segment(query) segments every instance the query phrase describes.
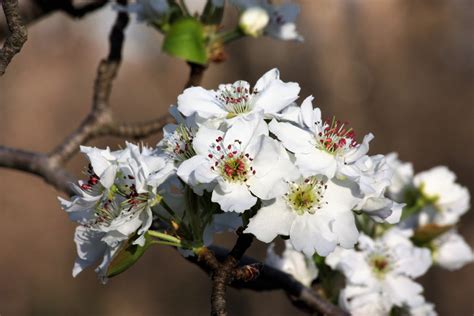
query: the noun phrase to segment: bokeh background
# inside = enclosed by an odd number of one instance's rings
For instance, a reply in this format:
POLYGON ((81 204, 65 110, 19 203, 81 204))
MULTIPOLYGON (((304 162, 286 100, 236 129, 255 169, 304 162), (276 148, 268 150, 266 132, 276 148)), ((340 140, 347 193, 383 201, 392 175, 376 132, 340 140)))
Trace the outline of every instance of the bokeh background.
MULTIPOLYGON (((474 192, 473 160, 474 86, 474 0, 307 0, 301 2, 301 17, 297 24, 305 39, 303 44, 282 42, 267 38, 239 40, 228 47, 228 61, 211 65, 204 77, 203 86, 214 89, 219 83, 244 79, 254 83, 267 69, 279 67, 283 80, 300 82, 302 88, 301 99, 312 93, 325 115, 349 120, 360 137, 370 131, 377 136, 371 144, 371 154, 397 151, 402 159, 414 162, 417 172, 438 165, 447 165, 459 176, 459 181, 474 192)), ((98 283, 92 269, 73 279, 70 274, 76 251, 72 240, 74 227, 57 203, 57 192, 35 176, 0 168, 0 312, 1 316, 16 315, 207 315, 209 311, 210 280, 198 268, 187 263, 172 249, 156 248, 149 252, 133 267, 104 286, 98 283)), ((90 108, 93 82, 98 62, 107 52, 107 35, 114 18, 112 10, 108 7, 78 21, 57 13, 30 26, 28 41, 0 80, 0 144, 43 152, 50 150, 78 125, 90 108)), ((117 117, 127 121, 137 121, 164 114, 181 92, 189 71, 185 63, 160 53, 162 36, 147 26, 133 21, 127 31, 123 65, 114 86, 111 102, 117 117)), ((473 315, 474 263, 454 273, 434 268, 423 279, 427 300, 435 302, 440 315, 473 315)), ((230 315, 299 315, 281 292, 262 293, 229 290, 230 315)), ((474 210, 463 217, 459 230, 474 247, 474 210)), ((124 140, 103 137, 90 145, 118 147, 124 140)), ((86 160, 78 155, 67 168, 79 176, 86 160)), ((266 250, 256 242, 249 254, 262 259, 266 250)), ((226 17, 227 24, 235 23, 238 14, 230 8, 226 17)), ((217 242, 230 246, 233 236, 223 236, 217 242)), ((156 135, 145 141, 152 146, 159 140, 156 135)), ((198 9, 203 1, 186 1, 198 9)))

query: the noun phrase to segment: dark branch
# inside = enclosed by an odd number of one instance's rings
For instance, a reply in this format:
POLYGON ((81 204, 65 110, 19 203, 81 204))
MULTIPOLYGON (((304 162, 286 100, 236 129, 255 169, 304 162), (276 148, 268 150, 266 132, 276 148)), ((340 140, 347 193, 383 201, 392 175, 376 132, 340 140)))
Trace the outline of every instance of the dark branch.
MULTIPOLYGON (((330 316, 344 316, 349 314, 339 308, 323 298, 311 289, 305 286, 296 280, 290 275, 284 272, 261 263, 255 259, 245 256, 240 259, 238 267, 235 271, 242 267, 247 267, 256 265, 261 266, 258 277, 247 280, 241 280, 235 277, 229 285, 238 289, 248 289, 256 291, 262 291, 283 290, 292 300, 298 308, 302 308, 303 310, 330 316)), ((204 258, 199 252, 199 258, 193 257, 188 257, 187 260, 197 265, 208 274, 212 274, 215 269, 209 265, 209 258, 214 257, 214 263, 218 260, 225 260, 231 252, 224 248, 214 246, 210 246, 204 258)))
POLYGON ((188 64, 190 68, 190 73, 189 78, 187 82, 184 87, 185 89, 193 86, 197 86, 201 83, 204 73, 207 68, 207 66, 194 63, 190 62, 188 62, 188 64))
POLYGON ((75 181, 74 177, 58 165, 49 160, 47 156, 44 154, 32 152, 1 146, 0 147, 0 167, 23 171, 36 175, 44 179, 48 183, 60 191, 64 192, 69 195, 73 194, 70 184, 75 181))
POLYGON ((2 5, 8 27, 10 31, 10 34, 5 41, 3 46, 0 50, 0 76, 4 74, 7 67, 15 55, 20 52, 23 45, 27 39, 27 30, 22 21, 19 11, 18 0, 3 0, 2 5))
MULTIPOLYGON (((93 12, 107 4, 110 1, 104 0, 87 0, 84 4, 74 7, 72 0, 25 0, 20 3, 19 11, 26 26, 37 21, 40 19, 45 17, 54 12, 64 12, 68 15, 74 18, 81 18, 90 13, 93 12)), ((9 34, 7 25, 4 20, 0 20, 0 41, 4 39, 9 34)))
POLYGON ((244 253, 250 247, 253 240, 253 236, 249 234, 243 234, 241 230, 238 231, 239 235, 235 245, 221 264, 215 270, 212 278, 213 282, 211 300, 211 315, 220 316, 227 315, 226 308, 226 299, 225 297, 227 285, 232 281, 233 273, 244 253))

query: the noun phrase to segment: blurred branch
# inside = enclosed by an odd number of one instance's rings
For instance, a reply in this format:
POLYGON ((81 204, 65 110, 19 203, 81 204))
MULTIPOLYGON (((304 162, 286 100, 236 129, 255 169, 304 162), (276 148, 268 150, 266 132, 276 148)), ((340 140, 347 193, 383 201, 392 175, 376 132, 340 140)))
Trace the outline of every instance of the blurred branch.
MULTIPOLYGON (((50 14, 51 13, 60 11, 65 13, 74 18, 81 18, 90 13, 102 7, 110 1, 106 0, 89 0, 84 4, 76 6, 73 5, 73 0, 25 0, 21 1, 20 0, 19 11, 26 26, 50 14)), ((0 20, 0 41, 4 39, 9 34, 7 25, 4 20, 0 20)))
POLYGON ((19 14, 18 0, 2 0, 2 6, 5 16, 7 25, 10 31, 10 34, 5 41, 3 46, 0 50, 0 77, 4 74, 6 69, 8 65, 16 54, 19 53, 23 45, 27 39, 27 30, 22 21, 20 13, 19 14))

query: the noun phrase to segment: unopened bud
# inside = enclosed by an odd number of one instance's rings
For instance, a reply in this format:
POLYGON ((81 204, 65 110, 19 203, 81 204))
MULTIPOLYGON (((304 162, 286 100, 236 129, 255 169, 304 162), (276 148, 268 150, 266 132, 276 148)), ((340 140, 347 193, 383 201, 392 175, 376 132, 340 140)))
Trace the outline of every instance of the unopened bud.
POLYGON ((269 16, 267 12, 263 8, 257 7, 252 7, 245 10, 242 14, 240 18, 239 25, 242 31, 247 35, 251 36, 256 37, 260 36, 263 32, 264 28, 266 27, 269 22, 269 16))

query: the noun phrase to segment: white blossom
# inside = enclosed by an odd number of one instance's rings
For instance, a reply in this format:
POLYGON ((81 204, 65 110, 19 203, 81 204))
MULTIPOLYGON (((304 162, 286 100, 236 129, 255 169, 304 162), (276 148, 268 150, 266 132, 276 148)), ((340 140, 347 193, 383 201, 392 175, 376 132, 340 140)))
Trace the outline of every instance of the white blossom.
POLYGON ((211 90, 207 90, 201 87, 192 87, 185 90, 178 98, 178 110, 187 117, 196 114, 201 121, 205 121, 207 126, 214 126, 218 127, 221 123, 225 122, 231 125, 234 121, 240 117, 253 116, 257 113, 263 112, 266 118, 270 118, 291 104, 298 98, 300 88, 297 83, 289 82, 286 83, 279 79, 279 71, 275 68, 266 73, 258 80, 253 89, 250 88, 250 84, 245 81, 238 81, 232 84, 224 84, 220 85, 217 91, 211 90))
POLYGON ((352 209, 360 200, 352 194, 353 190, 351 183, 335 179, 328 179, 324 177, 318 177, 302 178, 287 184, 285 194, 270 201, 263 201, 263 206, 251 219, 245 232, 254 234, 256 238, 264 242, 270 242, 278 235, 288 236, 292 245, 296 250, 304 252, 307 256, 311 256, 316 252, 320 255, 325 256, 332 252, 338 244, 346 248, 352 248, 357 241, 358 234, 352 209))
POLYGON ((290 242, 286 241, 285 244, 285 249, 280 257, 276 254, 274 248, 274 244, 270 244, 267 250, 267 255, 265 263, 270 266, 285 272, 291 275, 305 286, 310 287, 312 283, 312 281, 316 279, 318 275, 318 270, 312 258, 305 255, 294 249, 290 242))
POLYGON ((87 267, 102 259, 96 271, 102 281, 106 282, 107 269, 115 254, 133 237, 133 244, 143 245, 145 241, 144 235, 151 225, 153 217, 151 207, 159 202, 161 198, 156 192, 157 187, 164 182, 169 175, 164 158, 154 156, 151 150, 145 147, 141 149, 135 145, 128 143, 126 149, 112 152, 108 149, 104 150, 87 147, 81 147, 82 152, 86 153, 91 162, 88 170, 89 180, 85 182, 80 181, 80 186, 73 186, 76 194, 71 201, 59 198, 63 209, 68 213, 70 219, 78 223, 74 239, 77 246, 78 256, 73 269, 73 277, 87 267))
POLYGON ((313 97, 308 97, 302 103, 298 117, 298 124, 294 124, 290 122, 280 122, 273 120, 269 125, 270 131, 277 136, 287 149, 295 154, 296 160, 296 164, 305 177, 311 176, 319 174, 332 178, 336 176, 343 178, 347 177, 355 179, 360 175, 351 165, 366 154, 369 149, 369 143, 373 138, 372 134, 366 135, 362 143, 358 144, 355 139, 354 131, 344 123, 336 120, 326 121, 321 121, 321 112, 319 108, 313 108, 312 103, 313 97))
POLYGON ((291 180, 295 175, 295 168, 291 162, 287 153, 281 144, 268 136, 266 124, 260 117, 256 116, 248 119, 239 119, 226 132, 201 126, 193 141, 193 145, 196 155, 182 163, 178 169, 177 173, 180 178, 194 189, 197 194, 202 194, 202 184, 207 185, 206 189, 212 191, 212 201, 218 203, 225 212, 229 211, 242 212, 251 208, 257 201, 257 197, 268 200, 282 194, 286 187, 286 180, 291 180))
POLYGON ((414 178, 414 184, 421 192, 424 197, 432 202, 425 207, 420 215, 419 221, 421 225, 428 223, 434 223, 440 225, 448 225, 455 224, 459 219, 470 207, 470 198, 469 191, 464 187, 456 183, 456 175, 445 166, 439 166, 417 174, 414 178))
POLYGON ((453 271, 461 268, 474 260, 474 255, 472 250, 463 238, 454 229, 438 237, 431 242, 431 246, 433 250, 433 259, 436 264, 446 269, 453 271))
POLYGON ((357 249, 350 250, 338 248, 326 258, 326 263, 334 269, 341 271, 346 278, 346 288, 341 294, 340 300, 344 302, 343 306, 353 314, 363 315, 362 311, 372 310, 374 315, 385 315, 395 306, 402 307, 418 305, 423 299, 421 295, 422 287, 411 279, 422 276, 431 265, 431 255, 428 249, 414 247, 409 238, 413 232, 407 230, 403 231, 397 228, 392 228, 378 239, 374 240, 365 235, 361 234, 357 249), (374 306, 364 306, 370 303, 374 306))

